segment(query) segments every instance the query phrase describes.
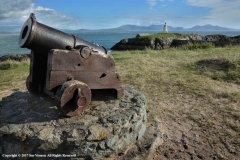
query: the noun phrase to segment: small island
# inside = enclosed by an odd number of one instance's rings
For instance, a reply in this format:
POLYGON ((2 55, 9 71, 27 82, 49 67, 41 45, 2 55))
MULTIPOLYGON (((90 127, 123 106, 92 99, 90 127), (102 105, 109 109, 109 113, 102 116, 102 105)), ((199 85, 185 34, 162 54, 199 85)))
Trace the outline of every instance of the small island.
POLYGON ((139 34, 134 38, 127 38, 123 39, 112 47, 111 50, 121 51, 126 50, 141 50, 148 49, 157 50, 161 50, 169 48, 184 48, 191 49, 198 48, 202 49, 212 47, 221 47, 235 45, 239 45, 240 43, 240 36, 230 37, 229 37, 225 35, 210 35, 202 36, 198 34, 190 34, 168 33, 161 33, 150 35, 145 33, 143 34, 139 34))

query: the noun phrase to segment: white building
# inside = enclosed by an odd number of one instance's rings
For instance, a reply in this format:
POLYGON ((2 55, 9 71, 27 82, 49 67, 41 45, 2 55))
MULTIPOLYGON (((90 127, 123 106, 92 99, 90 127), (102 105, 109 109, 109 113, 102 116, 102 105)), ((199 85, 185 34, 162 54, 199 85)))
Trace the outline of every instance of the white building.
POLYGON ((165 22, 165 25, 163 27, 163 33, 168 33, 167 26, 165 22))

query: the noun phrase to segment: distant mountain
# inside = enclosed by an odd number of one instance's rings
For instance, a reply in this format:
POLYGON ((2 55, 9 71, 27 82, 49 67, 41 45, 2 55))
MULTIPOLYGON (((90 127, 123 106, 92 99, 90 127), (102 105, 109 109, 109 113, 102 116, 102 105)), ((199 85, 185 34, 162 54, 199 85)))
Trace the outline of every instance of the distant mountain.
MULTIPOLYGON (((162 31, 163 27, 163 25, 153 25, 147 26, 129 25, 124 25, 116 28, 102 29, 94 30, 97 31, 162 31)), ((188 28, 186 29, 182 27, 176 27, 168 26, 168 30, 171 31, 233 31, 238 29, 227 28, 225 27, 216 26, 208 24, 201 26, 197 25, 191 28, 188 28)), ((78 30, 74 30, 77 31, 92 31, 90 30, 85 29, 82 29, 78 30)))
MULTIPOLYGON (((105 29, 101 29, 97 31, 105 31, 103 30, 108 31, 161 31, 163 29, 163 25, 153 25, 155 24, 148 26, 143 26, 133 25, 127 24, 129 25, 125 25, 115 28, 105 29)), ((184 30, 184 28, 182 27, 176 27, 168 26, 168 30, 184 30)))
MULTIPOLYGON (((222 27, 218 26, 215 26, 209 24, 201 26, 197 25, 191 28, 185 29, 182 27, 176 27, 168 26, 168 30, 171 31, 224 31, 237 30, 235 29, 222 27)), ((114 28, 114 30, 154 30, 152 31, 157 30, 162 30, 163 26, 164 25, 156 25, 144 26, 128 25, 123 25, 125 26, 121 26, 117 28, 114 28)))
MULTIPOLYGON (((87 29, 70 30, 68 29, 60 29, 63 31, 69 33, 85 32, 92 31, 113 31, 111 32, 120 31, 162 31, 163 27, 163 25, 153 25, 147 26, 129 25, 122 25, 122 26, 114 28, 104 29, 91 30, 87 29)), ((206 25, 202 25, 204 26, 197 25, 191 28, 188 28, 186 29, 182 27, 176 27, 168 26, 168 31, 233 31, 240 30, 240 29, 235 29, 217 26, 216 26, 208 24, 206 25)), ((0 26, 0 33, 19 33, 21 29, 21 26, 0 26)))
POLYGON ((213 25, 208 24, 206 25, 201 26, 197 25, 191 28, 185 30, 194 31, 203 31, 201 30, 206 31, 228 31, 237 30, 235 29, 229 28, 217 26, 218 25, 213 26, 213 25))

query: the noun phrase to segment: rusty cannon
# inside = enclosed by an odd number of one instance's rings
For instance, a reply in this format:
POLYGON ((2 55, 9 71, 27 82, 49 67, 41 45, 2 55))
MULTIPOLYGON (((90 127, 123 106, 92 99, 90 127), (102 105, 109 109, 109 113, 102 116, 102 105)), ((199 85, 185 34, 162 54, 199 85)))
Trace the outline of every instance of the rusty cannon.
POLYGON ((30 93, 36 95, 47 95, 54 98, 58 107, 66 116, 74 116, 82 114, 84 110, 88 107, 93 97, 103 97, 111 96, 109 97, 119 98, 123 96, 123 89, 121 83, 119 74, 115 68, 115 63, 111 55, 107 54, 107 50, 103 47, 93 43, 90 43, 77 37, 68 34, 45 25, 38 22, 33 12, 22 27, 19 38, 19 46, 23 48, 27 48, 31 50, 30 67, 30 73, 26 81, 27 88, 30 93))

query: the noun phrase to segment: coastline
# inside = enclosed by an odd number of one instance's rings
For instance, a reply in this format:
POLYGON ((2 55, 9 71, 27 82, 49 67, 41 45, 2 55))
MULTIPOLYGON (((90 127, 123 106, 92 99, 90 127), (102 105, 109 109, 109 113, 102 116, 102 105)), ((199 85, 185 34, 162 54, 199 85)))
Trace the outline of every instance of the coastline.
MULTIPOLYGON (((125 38, 131 38, 135 37, 138 33, 144 33, 155 34, 161 32, 159 31, 155 31, 143 30, 145 31, 139 30, 135 30, 137 31, 129 31, 115 33, 116 32, 108 32, 106 31, 102 32, 98 32, 94 31, 90 32, 68 33, 70 34, 74 34, 74 35, 90 42, 94 42, 100 45, 105 47, 109 51, 112 46, 113 46, 121 40, 125 38)), ((19 47, 18 42, 19 35, 17 34, 0 34, 0 57, 4 55, 11 54, 23 54, 30 53, 30 50, 22 48, 19 47)), ((203 36, 205 35, 212 34, 222 34, 228 36, 235 36, 240 35, 240 31, 169 31, 169 33, 175 33, 177 32, 181 34, 199 34, 203 36)))

